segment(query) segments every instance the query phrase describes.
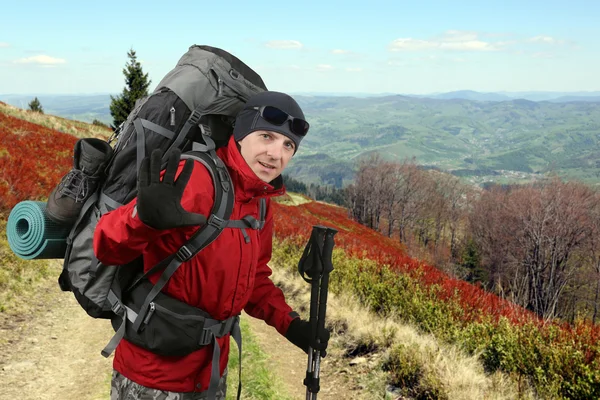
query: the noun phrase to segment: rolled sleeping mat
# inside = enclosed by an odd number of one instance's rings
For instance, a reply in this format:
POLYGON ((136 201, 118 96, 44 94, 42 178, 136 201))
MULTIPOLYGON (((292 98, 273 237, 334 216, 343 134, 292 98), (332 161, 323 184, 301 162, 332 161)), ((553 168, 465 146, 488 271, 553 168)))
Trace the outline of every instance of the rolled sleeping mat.
POLYGON ((12 251, 21 258, 26 259, 45 259, 64 258, 67 246, 66 239, 71 229, 71 225, 62 225, 55 222, 48 218, 45 212, 46 208, 46 202, 32 201, 23 201, 15 205, 16 206, 10 212, 6 229, 9 245, 12 251))

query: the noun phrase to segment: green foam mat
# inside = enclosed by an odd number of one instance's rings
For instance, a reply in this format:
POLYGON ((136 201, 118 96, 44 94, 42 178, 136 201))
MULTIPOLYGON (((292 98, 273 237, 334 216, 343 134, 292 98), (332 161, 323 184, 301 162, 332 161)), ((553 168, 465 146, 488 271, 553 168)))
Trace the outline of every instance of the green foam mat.
POLYGON ((72 226, 62 225, 57 223, 49 219, 45 212, 46 206, 46 202, 31 201, 22 201, 16 205, 11 211, 8 220, 6 231, 10 248, 16 255, 24 259, 47 259, 64 258, 67 245, 66 240, 72 226))

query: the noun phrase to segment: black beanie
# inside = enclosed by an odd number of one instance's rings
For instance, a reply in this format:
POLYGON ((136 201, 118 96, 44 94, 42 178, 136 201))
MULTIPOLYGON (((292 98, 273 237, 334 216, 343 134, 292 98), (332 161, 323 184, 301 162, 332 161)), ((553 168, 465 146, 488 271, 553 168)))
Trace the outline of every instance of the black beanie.
POLYGON ((304 114, 296 101, 290 96, 283 93, 272 91, 265 91, 257 94, 251 97, 246 104, 243 110, 237 115, 233 132, 234 137, 236 141, 240 141, 249 134, 255 131, 261 130, 272 131, 283 134, 292 140, 295 145, 295 153, 298 149, 301 141, 303 137, 295 134, 291 131, 289 121, 280 126, 271 124, 262 118, 257 110, 251 109, 251 107, 272 106, 277 108, 287 113, 291 116, 297 118, 305 119, 304 114))

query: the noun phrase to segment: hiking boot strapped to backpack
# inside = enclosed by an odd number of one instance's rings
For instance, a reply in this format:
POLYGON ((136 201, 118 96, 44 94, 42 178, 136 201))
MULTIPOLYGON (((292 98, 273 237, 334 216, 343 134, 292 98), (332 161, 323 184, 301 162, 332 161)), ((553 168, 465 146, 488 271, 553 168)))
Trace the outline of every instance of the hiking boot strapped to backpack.
POLYGON ((112 157, 113 151, 110 145, 106 141, 95 138, 79 139, 75 144, 73 168, 69 173, 64 176, 58 186, 53 190, 48 199, 46 210, 47 216, 55 222, 66 225, 73 224, 77 219, 83 207, 85 201, 95 193, 101 180, 104 176, 104 169, 112 157))
MULTIPOLYGON (((93 191, 93 185, 88 185, 84 196, 78 190, 77 180, 65 177, 63 187, 54 191, 62 195, 74 191, 77 208, 67 201, 51 198, 57 209, 64 205, 63 215, 67 221, 79 210, 68 239, 63 271, 58 281, 63 291, 72 291, 82 307, 91 317, 111 319, 116 334, 101 354, 108 356, 123 337, 139 346, 162 355, 185 355, 208 344, 214 344, 209 398, 214 394, 219 378, 219 349, 215 338, 230 334, 237 341, 241 359, 241 338, 238 315, 224 321, 212 320, 207 313, 164 294, 161 290, 179 266, 216 239, 224 228, 249 229, 262 229, 267 203, 261 199, 259 221, 249 216, 237 221, 229 220, 234 201, 233 185, 226 167, 216 154, 215 149, 227 143, 232 131, 232 124, 237 114, 251 96, 267 89, 260 76, 234 56, 218 48, 194 45, 182 57, 175 68, 166 75, 151 95, 137 101, 133 110, 111 139, 117 141, 109 162, 101 168, 106 171, 106 179, 96 182, 97 190, 93 191), (165 259, 144 274, 141 256, 125 267, 105 265, 98 261, 93 252, 94 230, 101 215, 131 201, 137 195, 137 178, 142 160, 156 149, 162 149, 164 167, 171 150, 178 149, 184 152, 182 158, 192 158, 207 167, 214 183, 215 201, 207 221, 180 250, 165 259), (158 271, 164 271, 155 286, 146 277, 158 271), (144 333, 150 331, 149 324, 156 333, 152 342, 144 333), (195 323, 193 333, 185 331, 191 320, 195 323)), ((82 141, 80 151, 76 148, 75 155, 85 153, 86 142, 82 141)), ((78 167, 85 173, 86 165, 80 157, 78 167)))

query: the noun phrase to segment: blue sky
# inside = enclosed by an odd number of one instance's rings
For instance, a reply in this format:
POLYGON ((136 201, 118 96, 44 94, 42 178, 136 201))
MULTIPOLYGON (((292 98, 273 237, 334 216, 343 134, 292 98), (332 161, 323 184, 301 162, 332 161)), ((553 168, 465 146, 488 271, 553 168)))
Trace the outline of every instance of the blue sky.
POLYGON ((261 74, 269 89, 290 92, 403 93, 427 93, 457 90, 502 91, 600 91, 600 1, 416 1, 235 1, 126 1, 85 2, 80 1, 11 1, 1 7, 0 22, 0 94, 117 93, 124 87, 122 69, 127 60, 127 51, 133 47, 152 81, 151 90, 192 44, 205 44, 222 48, 237 56, 261 74))

